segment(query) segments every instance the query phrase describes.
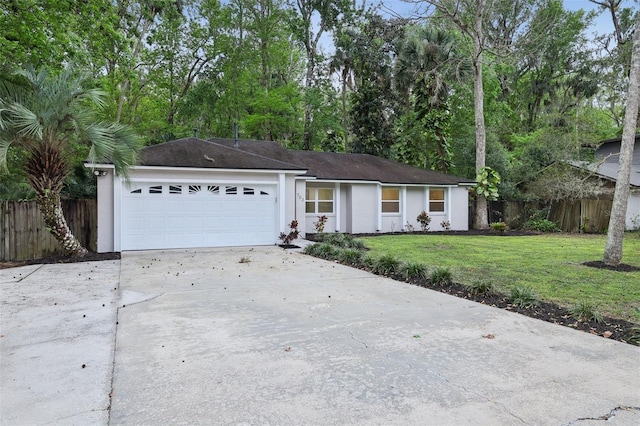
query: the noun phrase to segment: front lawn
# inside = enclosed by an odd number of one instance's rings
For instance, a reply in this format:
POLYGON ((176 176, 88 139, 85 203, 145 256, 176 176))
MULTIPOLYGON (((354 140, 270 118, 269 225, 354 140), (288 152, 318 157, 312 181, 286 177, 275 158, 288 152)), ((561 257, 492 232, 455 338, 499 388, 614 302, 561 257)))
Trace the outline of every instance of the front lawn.
MULTIPOLYGON (((434 233, 426 234, 389 235, 361 238, 370 250, 369 255, 375 258, 385 255, 390 255, 404 261, 421 262, 432 268, 445 267, 450 269, 456 281, 469 285, 476 278, 491 280, 499 291, 508 294, 514 286, 529 287, 543 300, 567 307, 585 301, 595 304, 602 314, 640 324, 640 272, 620 272, 584 266, 582 262, 602 260, 606 237, 601 235, 580 235, 552 234, 525 236, 499 236, 443 235, 434 233)), ((640 268, 640 236, 636 233, 625 235, 623 263, 640 268)))

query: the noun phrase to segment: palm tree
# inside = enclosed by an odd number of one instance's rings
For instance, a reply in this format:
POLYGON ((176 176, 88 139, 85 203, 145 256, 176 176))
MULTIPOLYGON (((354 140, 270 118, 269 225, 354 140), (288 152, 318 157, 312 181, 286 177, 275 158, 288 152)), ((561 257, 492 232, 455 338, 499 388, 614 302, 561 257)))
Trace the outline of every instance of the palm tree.
POLYGON ((36 201, 47 227, 68 255, 83 256, 88 252, 71 232, 62 211, 60 194, 65 180, 71 169, 68 160, 71 149, 80 145, 89 145, 89 160, 94 163, 101 161, 112 161, 117 174, 126 174, 127 168, 134 164, 139 147, 139 140, 129 128, 123 125, 99 122, 93 113, 93 107, 103 107, 105 94, 99 90, 88 87, 88 76, 80 74, 70 67, 55 76, 45 68, 38 71, 30 67, 0 78, 0 167, 4 173, 7 169, 7 153, 11 146, 19 147, 27 153, 25 168, 28 182, 36 194, 36 201))
POLYGON ((398 91, 403 97, 407 113, 411 111, 412 104, 418 120, 422 121, 426 131, 434 136, 436 145, 437 167, 441 172, 447 172, 450 165, 450 151, 447 139, 450 118, 448 98, 451 88, 449 82, 461 79, 470 73, 470 63, 457 53, 455 36, 450 32, 435 29, 420 27, 410 27, 404 39, 399 40, 398 53, 395 65, 395 84, 398 91))

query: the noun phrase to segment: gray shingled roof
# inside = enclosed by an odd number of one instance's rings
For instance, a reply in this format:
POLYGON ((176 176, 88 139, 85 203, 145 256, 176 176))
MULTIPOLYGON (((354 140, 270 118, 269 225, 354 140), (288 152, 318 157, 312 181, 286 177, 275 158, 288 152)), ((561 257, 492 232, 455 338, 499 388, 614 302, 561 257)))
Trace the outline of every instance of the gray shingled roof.
POLYGON ((197 168, 249 169, 268 170, 305 170, 306 168, 299 165, 293 164, 215 143, 195 138, 185 138, 143 148, 140 153, 140 165, 147 166, 155 166, 197 168))
POLYGON ((375 156, 364 154, 300 151, 292 151, 292 153, 300 162, 308 167, 307 175, 326 180, 378 181, 383 183, 406 184, 427 184, 454 185, 461 183, 475 183, 474 181, 430 170, 418 168, 375 156))
POLYGON ((305 176, 323 180, 340 180, 369 181, 398 184, 423 184, 456 185, 461 183, 474 184, 473 180, 467 179, 407 165, 390 160, 365 154, 339 153, 307 151, 294 151, 283 148, 279 143, 271 141, 239 140, 214 138, 206 141, 195 138, 187 138, 146 147, 141 152, 141 165, 152 166, 240 169, 254 169, 307 170, 305 176))

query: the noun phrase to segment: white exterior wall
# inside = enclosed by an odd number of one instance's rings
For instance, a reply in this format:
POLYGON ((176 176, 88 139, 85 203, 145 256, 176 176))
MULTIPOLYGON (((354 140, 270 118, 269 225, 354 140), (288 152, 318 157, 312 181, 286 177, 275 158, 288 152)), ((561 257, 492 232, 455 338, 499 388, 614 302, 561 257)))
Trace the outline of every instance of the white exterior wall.
POLYGON ((351 186, 351 213, 346 213, 350 216, 351 224, 351 229, 350 233, 370 233, 379 231, 377 226, 378 214, 380 210, 377 193, 378 185, 369 183, 353 183, 351 186))
POLYGON ((98 172, 105 172, 105 175, 97 177, 97 215, 98 219, 97 240, 97 253, 114 252, 114 169, 102 169, 98 172))
POLYGON ((405 229, 406 227, 406 222, 413 226, 414 231, 421 231, 421 227, 415 218, 424 210, 426 210, 426 196, 424 187, 407 187, 406 214, 405 229))
MULTIPOLYGON (((449 192, 450 196, 447 202, 447 207, 449 214, 449 219, 451 226, 451 230, 468 230, 469 226, 469 202, 468 187, 452 187, 449 192)), ((437 224, 439 227, 439 222, 437 224)))
POLYGON ((636 194, 630 194, 628 200, 627 210, 626 217, 626 229, 631 230, 638 229, 638 226, 640 226, 640 193, 636 194))
POLYGON ((294 218, 298 221, 299 225, 298 229, 302 238, 308 232, 313 232, 313 227, 309 228, 307 225, 305 209, 306 185, 306 179, 295 179, 294 177, 295 181, 295 185, 294 218))

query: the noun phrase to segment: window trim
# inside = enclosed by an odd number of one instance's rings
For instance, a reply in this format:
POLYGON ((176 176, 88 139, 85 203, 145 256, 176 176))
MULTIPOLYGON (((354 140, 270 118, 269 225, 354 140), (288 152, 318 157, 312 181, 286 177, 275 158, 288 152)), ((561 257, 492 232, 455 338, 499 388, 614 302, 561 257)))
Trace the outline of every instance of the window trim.
POLYGON ((427 211, 430 213, 447 215, 447 188, 433 187, 429 187, 427 193, 428 197, 427 198, 427 211), (438 199, 434 200, 431 199, 431 191, 442 191, 442 199, 438 199), (435 204, 442 205, 442 210, 432 210, 432 203, 435 204))
POLYGON ((334 187, 306 187, 305 192, 305 215, 316 215, 320 214, 325 215, 335 215, 336 205, 335 196, 336 192, 334 187), (331 212, 319 212, 319 205, 322 203, 331 203, 331 212), (323 190, 327 190, 331 191, 331 199, 319 199, 319 193, 323 190), (307 210, 311 203, 313 203, 313 213, 307 210), (313 198, 309 198, 309 191, 313 191, 313 198))
POLYGON ((380 194, 381 203, 379 207, 380 211, 383 215, 400 215, 402 211, 401 201, 402 197, 401 187, 397 186, 382 186, 380 194), (388 190, 393 190, 397 192, 397 198, 393 198, 385 199, 385 191, 390 191, 388 190), (388 205, 393 204, 397 204, 397 211, 384 211, 385 202, 388 205))

